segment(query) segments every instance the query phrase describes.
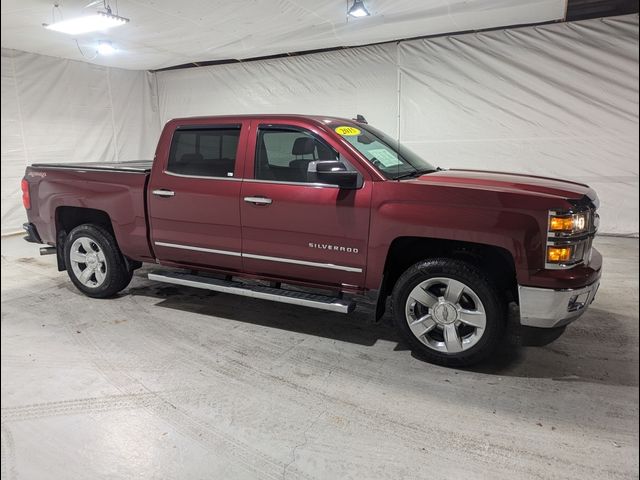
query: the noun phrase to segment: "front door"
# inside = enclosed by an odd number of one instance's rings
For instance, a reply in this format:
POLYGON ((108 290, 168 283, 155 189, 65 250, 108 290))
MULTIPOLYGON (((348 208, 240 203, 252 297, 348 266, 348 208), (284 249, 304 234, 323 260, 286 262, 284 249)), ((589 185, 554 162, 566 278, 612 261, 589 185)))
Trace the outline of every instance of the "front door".
POLYGON ((230 270, 241 270, 241 232, 239 202, 242 169, 246 142, 245 138, 248 122, 234 124, 214 123, 208 120, 206 124, 181 125, 176 128, 164 159, 158 158, 148 186, 148 200, 152 242, 156 257, 163 264, 184 264, 230 270))
POLYGON ((311 127, 276 122, 253 121, 251 128, 251 139, 248 143, 245 179, 242 184, 240 205, 242 222, 243 254, 243 269, 250 273, 273 276, 329 285, 355 287, 364 285, 371 196, 371 184, 367 175, 360 189, 348 190, 308 181, 307 168, 310 161, 339 159, 349 164, 345 153, 336 141, 323 139, 319 131, 311 127))

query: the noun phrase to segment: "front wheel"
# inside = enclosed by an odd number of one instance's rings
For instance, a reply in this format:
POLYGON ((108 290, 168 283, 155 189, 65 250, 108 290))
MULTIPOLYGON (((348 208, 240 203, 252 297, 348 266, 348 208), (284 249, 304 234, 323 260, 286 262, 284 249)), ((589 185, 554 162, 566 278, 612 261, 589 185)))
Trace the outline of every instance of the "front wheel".
POLYGON ((96 225, 84 224, 73 229, 66 239, 64 249, 65 262, 68 274, 75 286, 87 296, 97 298, 104 298, 112 296, 123 289, 130 283, 133 272, 127 268, 123 257, 113 236, 105 229, 96 225))
POLYGON ((405 340, 409 343, 413 350, 433 363, 448 366, 467 366, 481 362, 493 353, 502 336, 506 321, 506 305, 492 281, 478 268, 464 261, 444 258, 437 258, 419 262, 406 270, 396 283, 393 292, 393 315, 396 326, 405 340))

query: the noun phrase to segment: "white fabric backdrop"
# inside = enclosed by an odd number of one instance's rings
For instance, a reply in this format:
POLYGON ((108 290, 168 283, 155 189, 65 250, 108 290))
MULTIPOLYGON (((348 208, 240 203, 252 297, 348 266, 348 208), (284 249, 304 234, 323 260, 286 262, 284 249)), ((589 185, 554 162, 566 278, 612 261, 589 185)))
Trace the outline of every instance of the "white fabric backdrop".
POLYGON ((594 20, 403 43, 398 48, 401 79, 401 138, 406 144, 440 165, 513 171, 574 180, 591 185, 601 197, 601 232, 621 234, 638 234, 638 15, 631 15, 614 19, 594 20))
POLYGON ((397 48, 394 43, 376 46, 270 60, 161 72, 157 73, 161 117, 163 122, 180 116, 255 113, 298 113, 336 115, 351 118, 361 112, 379 128, 395 135, 397 122, 397 48))
POLYGON ((271 112, 308 113, 351 117, 360 112, 373 124, 399 138, 437 165, 452 168, 478 168, 524 172, 583 181, 595 187, 602 198, 602 233, 638 234, 638 15, 403 42, 296 57, 155 73, 126 71, 2 49, 2 232, 17 230, 23 218, 18 185, 26 164, 36 162, 125 160, 151 158, 161 123, 178 116, 271 112))
POLYGON ((25 218, 21 201, 20 182, 27 164, 41 162, 116 161, 152 157, 160 127, 155 94, 155 81, 153 74, 102 67, 86 63, 2 49, 1 62, 1 103, 2 234, 19 230, 25 218))
POLYGON ((369 122, 395 136, 400 125, 400 139, 434 163, 447 168, 476 168, 511 171, 576 180, 594 186, 601 197, 601 233, 638 234, 638 15, 437 38, 280 59, 157 73, 161 120, 192 115, 275 112, 322 114, 351 117, 363 113, 369 122))

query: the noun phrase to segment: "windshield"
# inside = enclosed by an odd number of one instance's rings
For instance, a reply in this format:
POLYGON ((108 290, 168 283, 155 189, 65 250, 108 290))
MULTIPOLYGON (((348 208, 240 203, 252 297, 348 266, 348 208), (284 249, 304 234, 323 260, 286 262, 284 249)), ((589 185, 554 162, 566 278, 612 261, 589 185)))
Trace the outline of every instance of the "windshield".
POLYGON ((335 131, 359 151, 381 172, 389 179, 397 179, 437 171, 438 169, 407 148, 401 145, 395 140, 382 132, 366 124, 342 124, 334 127, 335 131))

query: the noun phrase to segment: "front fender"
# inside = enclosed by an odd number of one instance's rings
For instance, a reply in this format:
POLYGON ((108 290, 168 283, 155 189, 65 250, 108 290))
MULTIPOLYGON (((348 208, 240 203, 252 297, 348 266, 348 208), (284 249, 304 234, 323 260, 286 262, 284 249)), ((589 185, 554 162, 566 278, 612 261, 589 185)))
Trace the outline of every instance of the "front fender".
POLYGON ((511 254, 519 282, 525 282, 533 272, 543 268, 543 255, 546 238, 541 223, 546 217, 546 212, 531 212, 514 209, 479 206, 444 205, 440 203, 428 204, 410 201, 388 201, 381 204, 372 216, 370 232, 369 257, 366 286, 371 289, 378 289, 382 279, 387 255, 394 240, 400 237, 413 237, 442 240, 466 242, 502 248, 511 254))

